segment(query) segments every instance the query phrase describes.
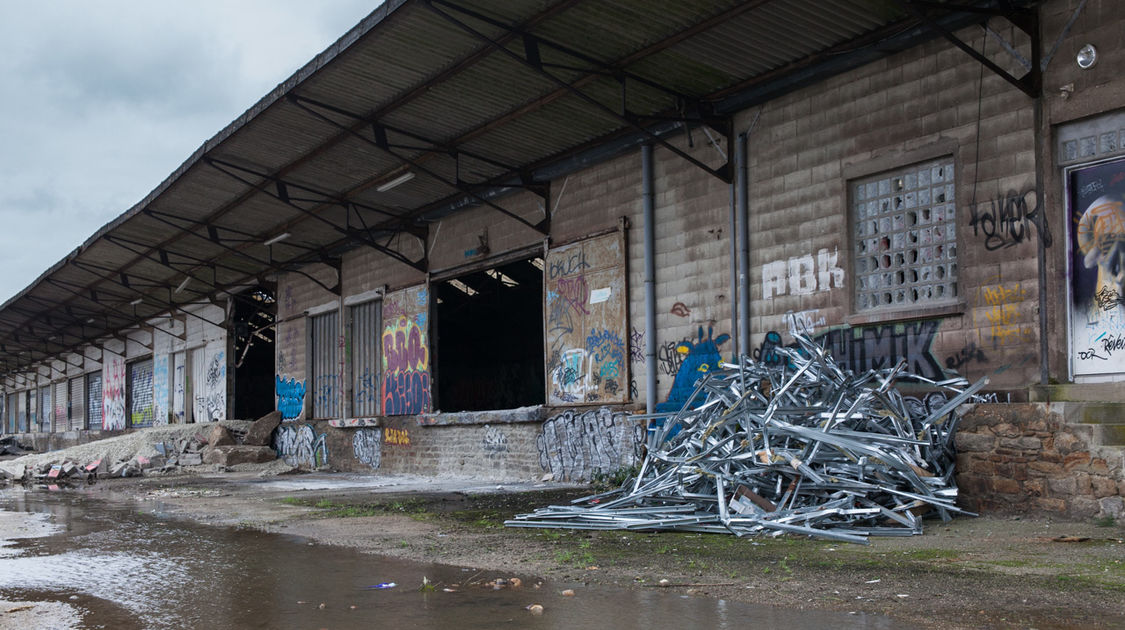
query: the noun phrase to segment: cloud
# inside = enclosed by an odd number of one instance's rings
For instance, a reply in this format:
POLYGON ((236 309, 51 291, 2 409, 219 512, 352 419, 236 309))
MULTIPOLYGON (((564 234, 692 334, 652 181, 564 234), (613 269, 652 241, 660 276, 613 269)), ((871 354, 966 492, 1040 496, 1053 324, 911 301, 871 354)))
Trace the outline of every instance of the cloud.
POLYGON ((207 140, 373 10, 377 3, 354 0, 321 0, 313 4, 296 0, 196 0, 190 3, 54 0, 36 3, 0 2, 0 73, 7 98, 0 102, 0 227, 0 303, 16 293, 101 227, 144 197, 207 140))

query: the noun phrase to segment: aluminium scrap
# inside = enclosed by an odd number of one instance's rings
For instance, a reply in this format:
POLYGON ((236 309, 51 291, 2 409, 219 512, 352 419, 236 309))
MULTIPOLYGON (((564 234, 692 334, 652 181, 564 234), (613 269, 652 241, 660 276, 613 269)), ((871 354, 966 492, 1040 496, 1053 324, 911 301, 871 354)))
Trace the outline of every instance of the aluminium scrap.
POLYGON ((922 533, 922 517, 933 513, 948 521, 952 513, 967 513, 955 505, 953 435, 958 421, 957 406, 975 400, 987 377, 970 386, 964 378, 936 381, 905 372, 905 360, 891 368, 855 374, 837 364, 825 350, 800 332, 792 331, 797 347, 776 348, 781 361, 768 365, 743 356, 737 364, 725 363, 699 380, 691 397, 678 413, 651 415, 648 443, 638 474, 617 490, 580 499, 570 505, 545 507, 505 522, 507 526, 590 529, 655 530, 732 533, 737 536, 794 533, 864 544, 870 535, 909 535, 922 533), (946 395, 946 401, 933 411, 908 403, 894 383, 907 379, 925 384, 946 395))

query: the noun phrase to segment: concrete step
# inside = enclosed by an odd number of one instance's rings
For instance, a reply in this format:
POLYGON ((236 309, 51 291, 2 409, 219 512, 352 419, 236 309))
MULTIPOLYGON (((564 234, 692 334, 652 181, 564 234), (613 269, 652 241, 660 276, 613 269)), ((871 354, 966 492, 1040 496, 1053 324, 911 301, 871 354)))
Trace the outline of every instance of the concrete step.
POLYGON ((1033 385, 1028 389, 1028 397, 1031 402, 1098 402, 1125 403, 1125 383, 1083 383, 1081 384, 1067 384, 1033 385))

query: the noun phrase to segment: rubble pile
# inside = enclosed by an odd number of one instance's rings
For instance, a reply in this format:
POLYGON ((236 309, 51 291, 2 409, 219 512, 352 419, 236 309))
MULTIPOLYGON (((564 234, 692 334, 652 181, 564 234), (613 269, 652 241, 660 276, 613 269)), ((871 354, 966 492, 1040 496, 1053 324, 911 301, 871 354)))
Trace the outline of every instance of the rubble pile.
POLYGON ((506 522, 507 526, 711 532, 745 535, 796 533, 863 544, 871 535, 909 535, 922 533, 922 517, 934 513, 946 521, 957 512, 953 436, 958 420, 955 408, 972 400, 988 379, 972 384, 960 378, 937 382, 906 372, 905 360, 891 369, 873 370, 857 375, 839 366, 821 346, 794 330, 798 348, 778 348, 770 365, 743 356, 739 364, 724 364, 701 379, 682 410, 652 423, 646 453, 638 474, 619 489, 575 501, 572 505, 546 507, 506 522), (906 403, 895 382, 908 379, 946 393, 948 402, 929 412, 906 403), (702 397, 702 405, 691 408, 702 397))
POLYGON ((177 472, 186 467, 209 465, 228 467, 249 463, 259 464, 275 461, 278 455, 269 445, 270 438, 280 421, 280 412, 273 412, 256 421, 228 421, 206 425, 164 426, 142 429, 133 433, 96 441, 70 448, 4 462, 0 467, 0 482, 55 484, 84 480, 91 483, 99 477, 129 477, 177 472))
POLYGON ((0 456, 8 455, 21 456, 33 451, 33 449, 28 448, 19 443, 14 435, 0 437, 0 456))

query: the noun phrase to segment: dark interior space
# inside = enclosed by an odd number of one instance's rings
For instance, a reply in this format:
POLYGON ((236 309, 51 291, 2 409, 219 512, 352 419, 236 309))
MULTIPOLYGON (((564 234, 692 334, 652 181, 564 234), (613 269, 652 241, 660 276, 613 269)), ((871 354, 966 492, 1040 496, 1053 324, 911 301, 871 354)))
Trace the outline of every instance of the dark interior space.
POLYGON ((234 414, 236 419, 255 419, 275 409, 274 377, 275 373, 275 323, 277 308, 273 287, 257 286, 238 295, 235 299, 232 327, 234 346, 232 357, 234 364, 234 414))
POLYGON ((536 258, 499 266, 436 284, 436 357, 437 407, 446 412, 513 408, 544 403, 544 371, 542 303, 542 259, 536 258))

